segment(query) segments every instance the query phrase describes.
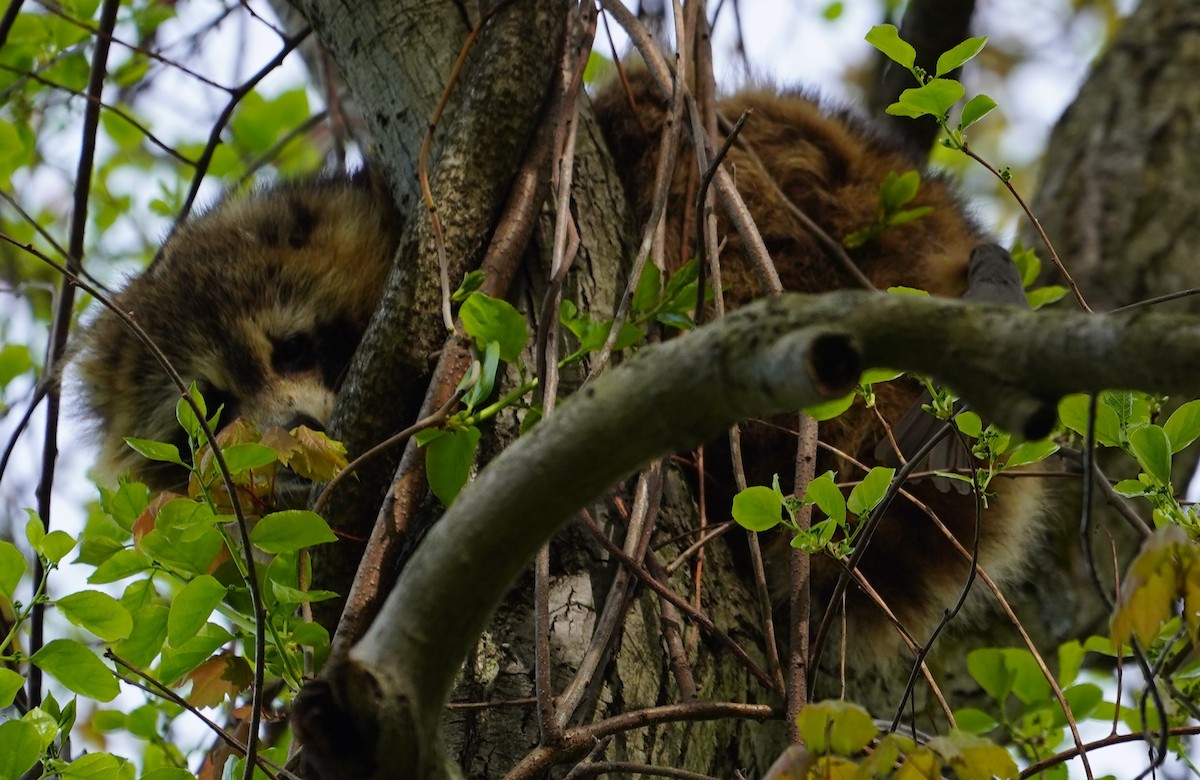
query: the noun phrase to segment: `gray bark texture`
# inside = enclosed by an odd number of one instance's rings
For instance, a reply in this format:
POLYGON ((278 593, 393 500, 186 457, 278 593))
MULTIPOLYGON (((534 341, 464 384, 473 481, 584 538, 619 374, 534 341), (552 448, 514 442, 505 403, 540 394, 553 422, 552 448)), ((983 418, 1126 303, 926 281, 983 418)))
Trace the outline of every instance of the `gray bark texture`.
MULTIPOLYGON (((1200 99, 1200 6, 1191 0, 1142 0, 1096 63, 1077 96, 1056 125, 1045 151, 1042 176, 1031 207, 1090 306, 1099 312, 1200 286, 1200 264, 1195 261, 1200 241, 1200 99)), ((1085 632, 1103 630, 1109 614, 1087 581, 1078 529, 1079 485, 1067 486, 1062 523, 1049 538, 1045 559, 1035 564, 1050 577, 1025 599, 1026 626, 1048 647, 1085 632), (1053 600, 1044 599, 1044 592, 1059 594, 1053 600)), ((1137 550, 1138 537, 1098 499, 1100 509, 1090 538, 1100 561, 1111 561, 1112 549, 1106 533, 1113 534, 1122 563, 1137 550)), ((1174 483, 1177 494, 1186 491, 1197 461, 1185 451, 1174 460, 1174 483)), ((1156 306, 1167 311, 1199 310, 1196 297, 1156 306)), ((1112 479, 1128 477, 1121 466, 1101 452, 1101 462, 1112 479)), ((1063 283, 1057 271, 1047 263, 1042 277, 1046 283, 1063 283)), ((1043 249, 1032 228, 1021 235, 1025 245, 1043 249)), ((1057 305, 1074 307, 1069 297, 1057 305)))

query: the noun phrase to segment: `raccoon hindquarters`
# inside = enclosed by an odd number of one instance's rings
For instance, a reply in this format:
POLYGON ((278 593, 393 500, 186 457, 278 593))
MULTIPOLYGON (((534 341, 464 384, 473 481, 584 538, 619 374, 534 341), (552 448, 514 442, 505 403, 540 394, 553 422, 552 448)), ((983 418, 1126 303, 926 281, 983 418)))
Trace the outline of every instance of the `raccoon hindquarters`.
MULTIPOLYGON (((880 187, 889 173, 922 172, 919 192, 904 208, 929 208, 915 221, 886 229, 848 254, 878 289, 904 285, 946 296, 960 296, 966 287, 968 261, 975 246, 990 241, 967 215, 962 204, 945 180, 925 171, 917 158, 866 125, 843 114, 829 114, 803 96, 758 92, 743 93, 720 103, 717 110, 729 120, 754 109, 725 160, 767 246, 784 288, 813 293, 856 285, 852 276, 823 249, 778 196, 779 191, 837 242, 878 220, 880 187)), ((860 567, 861 573, 919 645, 946 609, 955 603, 969 572, 969 561, 930 517, 934 514, 969 554, 976 542, 976 497, 941 493, 925 481, 907 486, 910 497, 899 496, 878 527, 860 567)), ((596 99, 596 114, 637 215, 648 217, 660 134, 668 111, 645 72, 633 71, 630 81, 633 103, 621 84, 611 86, 596 99)), ((979 562, 997 581, 1012 581, 1021 571, 1023 554, 1035 538, 1044 512, 1043 484, 1037 480, 1001 477, 994 481, 979 532, 979 562)), ((876 462, 873 451, 886 434, 877 416, 895 424, 918 399, 921 391, 914 381, 898 381, 876 387, 878 415, 859 401, 839 418, 822 423, 818 473, 833 468, 842 482, 856 480, 876 462)), ((851 586, 846 605, 854 647, 846 648, 849 670, 870 674, 909 659, 898 631, 858 586, 851 586)), ((790 486, 796 439, 780 432, 795 424, 778 420, 750 424, 743 437, 743 453, 750 484, 768 484, 776 472, 790 486)), ((684 151, 673 173, 667 216, 666 262, 674 266, 694 254, 689 212, 699 177, 693 155, 684 151)), ((742 243, 718 207, 719 237, 726 243, 720 257, 726 302, 736 307, 764 292, 743 252, 742 243)), ((710 459, 706 485, 719 501, 709 503, 710 513, 727 516, 732 491, 729 480, 710 459)), ((827 598, 841 566, 827 558, 814 560, 813 593, 827 598)))

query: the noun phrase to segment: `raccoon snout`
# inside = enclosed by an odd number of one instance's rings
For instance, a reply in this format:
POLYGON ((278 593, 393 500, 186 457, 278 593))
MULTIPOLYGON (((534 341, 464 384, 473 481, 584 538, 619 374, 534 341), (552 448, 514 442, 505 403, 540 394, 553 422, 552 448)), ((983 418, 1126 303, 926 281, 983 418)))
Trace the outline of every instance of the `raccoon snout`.
POLYGON ((316 432, 325 432, 326 428, 325 424, 311 415, 303 413, 297 413, 281 427, 290 431, 302 425, 316 432))

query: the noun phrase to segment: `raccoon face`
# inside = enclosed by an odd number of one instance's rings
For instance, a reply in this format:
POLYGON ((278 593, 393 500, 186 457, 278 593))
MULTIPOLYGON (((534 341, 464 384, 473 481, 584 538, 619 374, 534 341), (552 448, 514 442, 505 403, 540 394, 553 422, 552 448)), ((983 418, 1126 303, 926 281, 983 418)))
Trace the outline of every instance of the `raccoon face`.
MULTIPOLYGON (((186 383, 194 382, 205 397, 210 414, 221 406, 221 425, 242 417, 261 431, 272 427, 325 429, 332 413, 334 398, 375 306, 396 247, 399 229, 387 192, 361 175, 281 185, 242 197, 230 198, 175 229, 150 267, 116 296, 116 307, 130 314, 161 350, 186 383)), ((109 479, 126 470, 158 491, 184 484, 188 473, 176 465, 147 462, 125 444, 124 436, 175 443, 187 458, 186 436, 174 417, 179 393, 150 350, 113 313, 105 310, 78 335, 75 360, 87 407, 96 422, 102 450, 100 468, 109 479)))

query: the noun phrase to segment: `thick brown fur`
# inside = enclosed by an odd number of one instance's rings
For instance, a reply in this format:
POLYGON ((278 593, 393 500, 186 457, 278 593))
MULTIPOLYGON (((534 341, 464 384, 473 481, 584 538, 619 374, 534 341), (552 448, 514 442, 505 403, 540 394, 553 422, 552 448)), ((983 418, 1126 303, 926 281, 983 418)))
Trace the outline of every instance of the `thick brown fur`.
MULTIPOLYGON (((875 220, 880 186, 889 172, 922 171, 921 189, 908 207, 930 206, 929 214, 885 233, 848 254, 878 289, 901 285, 955 298, 965 291, 971 250, 991 239, 975 224, 946 180, 926 171, 918 157, 845 113, 827 111, 805 96, 760 90, 744 92, 719 103, 718 112, 731 122, 748 110, 753 111, 725 160, 755 221, 785 289, 817 293, 858 284, 786 208, 767 179, 769 175, 792 202, 837 242, 875 220)), ((917 499, 899 498, 880 524, 859 569, 918 643, 923 643, 945 610, 955 603, 969 574, 968 562, 930 519, 923 502, 969 551, 975 539, 976 503, 974 495, 946 494, 919 480, 906 487, 917 499)), ((614 82, 595 99, 596 113, 638 218, 648 218, 662 128, 670 110, 645 72, 634 68, 626 85, 614 82)), ((992 482, 987 509, 981 514, 980 563, 999 583, 1010 582, 1022 573, 1025 553, 1036 541, 1045 513, 1044 483, 1036 479, 1000 477, 992 482)), ((875 415, 859 401, 844 416, 822 423, 818 473, 834 468, 842 482, 857 480, 875 462, 872 449, 887 435, 875 415)), ((845 649, 850 675, 879 673, 913 658, 879 608, 852 586, 846 608, 852 645, 845 649)), ((749 484, 769 484, 777 472, 787 490, 794 466, 795 437, 779 435, 779 424, 792 427, 796 421, 751 422, 742 440, 749 484)), ((699 172, 685 140, 672 179, 667 213, 667 262, 676 264, 695 254, 692 210, 699 172)), ((742 241, 718 207, 719 239, 726 242, 720 257, 726 304, 736 306, 765 292, 743 251, 742 241)), ((898 382, 876 386, 878 411, 891 423, 898 421, 920 396, 916 383, 898 382)), ((813 591, 818 607, 823 608, 841 569, 829 557, 814 557, 813 591)), ((712 512, 728 518, 730 494, 719 489, 730 480, 718 475, 712 512)))
MULTIPOLYGON (((248 195, 229 195, 206 212, 177 225, 148 269, 115 296, 115 307, 131 316, 153 340, 186 383, 196 382, 212 410, 223 404, 222 422, 243 416, 261 429, 305 423, 318 429, 328 422, 335 390, 365 330, 395 252, 398 230, 386 188, 362 171, 354 177, 329 176, 271 187, 248 195)), ((174 413, 179 392, 147 346, 112 311, 104 309, 82 331, 75 344, 75 361, 87 407, 100 432, 101 472, 110 476, 128 471, 155 489, 178 487, 187 475, 181 468, 147 461, 127 446, 122 437, 185 443, 174 413)))

